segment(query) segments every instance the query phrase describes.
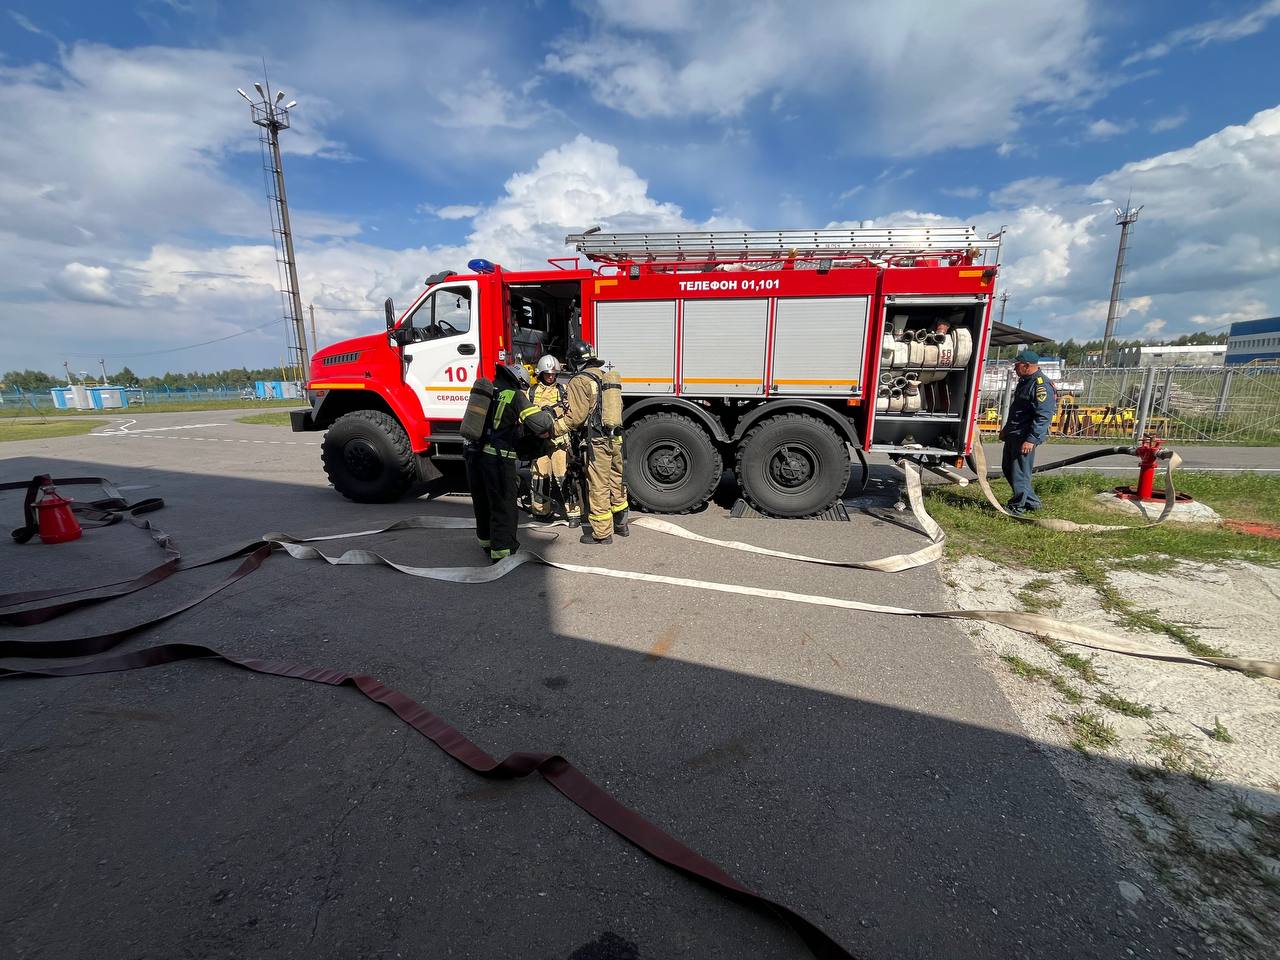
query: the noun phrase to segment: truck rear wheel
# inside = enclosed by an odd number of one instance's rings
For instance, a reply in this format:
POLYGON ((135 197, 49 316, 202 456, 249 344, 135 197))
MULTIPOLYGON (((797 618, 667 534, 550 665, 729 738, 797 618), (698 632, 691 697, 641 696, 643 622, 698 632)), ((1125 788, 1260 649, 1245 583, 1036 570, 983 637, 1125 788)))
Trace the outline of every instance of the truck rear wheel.
POLYGON ((723 472, 723 460, 708 434, 690 419, 672 413, 660 412, 642 418, 629 427, 626 434, 626 465, 625 476, 629 501, 642 509, 659 513, 686 513, 704 504, 715 491, 723 472))
POLYGON ((736 470, 743 496, 758 512, 775 517, 798 518, 813 516, 831 507, 846 489, 851 467, 846 445, 831 426, 813 417, 792 413, 769 418, 751 429, 739 445, 736 470))
POLYGON ((322 445, 322 462, 329 481, 345 498, 360 503, 384 503, 396 501, 405 494, 417 479, 416 461, 406 432, 396 419, 384 412, 372 410, 357 410, 342 416, 327 430, 322 445))

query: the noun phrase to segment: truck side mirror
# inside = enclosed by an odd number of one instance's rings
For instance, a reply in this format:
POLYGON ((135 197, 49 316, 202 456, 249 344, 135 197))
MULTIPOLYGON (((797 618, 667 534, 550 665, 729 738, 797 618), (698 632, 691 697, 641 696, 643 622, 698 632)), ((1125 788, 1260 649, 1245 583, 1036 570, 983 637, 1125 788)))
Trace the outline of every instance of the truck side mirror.
POLYGON ((384 302, 384 309, 386 326, 388 330, 394 328, 396 320, 394 304, 392 297, 387 297, 384 302))

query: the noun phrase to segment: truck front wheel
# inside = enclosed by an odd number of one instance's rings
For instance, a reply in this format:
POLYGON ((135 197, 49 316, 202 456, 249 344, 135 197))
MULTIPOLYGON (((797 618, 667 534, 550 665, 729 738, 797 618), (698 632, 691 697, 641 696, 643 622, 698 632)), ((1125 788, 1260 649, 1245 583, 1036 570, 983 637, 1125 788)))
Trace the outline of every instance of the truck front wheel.
POLYGON ((690 419, 676 414, 662 412, 643 417, 628 428, 626 435, 626 477, 628 500, 642 509, 659 513, 686 513, 702 505, 713 495, 723 472, 723 459, 707 433, 690 419))
POLYGON ((736 472, 745 499, 760 513, 781 518, 801 518, 815 515, 831 507, 842 494, 848 483, 851 466, 845 443, 828 424, 809 416, 792 413, 769 418, 750 430, 739 446, 736 472))
POLYGON ((396 419, 385 413, 373 410, 357 410, 342 416, 327 429, 322 445, 322 462, 329 481, 345 498, 360 503, 384 503, 396 501, 407 492, 417 477, 415 457, 406 432, 396 419))

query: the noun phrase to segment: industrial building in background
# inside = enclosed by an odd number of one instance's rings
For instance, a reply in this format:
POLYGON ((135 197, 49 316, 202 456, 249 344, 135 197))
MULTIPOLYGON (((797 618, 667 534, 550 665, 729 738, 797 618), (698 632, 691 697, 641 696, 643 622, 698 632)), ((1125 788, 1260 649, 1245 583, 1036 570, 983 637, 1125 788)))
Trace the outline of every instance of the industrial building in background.
POLYGON ((1264 364, 1280 364, 1280 316, 1233 323, 1230 328, 1224 361, 1229 365, 1264 364))
POLYGON ((1123 347, 1117 352, 1115 365, 1122 368, 1157 367, 1204 367, 1221 365, 1229 347, 1225 344, 1200 344, 1196 345, 1147 345, 1123 347))
POLYGON ((310 352, 307 344, 279 140, 279 132, 290 127, 289 110, 297 104, 296 99, 284 104, 285 92, 277 91, 273 96, 268 81, 265 85, 255 82, 253 86, 260 99, 256 100, 239 87, 236 92, 250 104, 252 122, 260 128, 259 140, 261 149, 265 189, 269 202, 283 312, 286 328, 286 344, 293 374, 299 382, 305 378, 309 363, 310 352))

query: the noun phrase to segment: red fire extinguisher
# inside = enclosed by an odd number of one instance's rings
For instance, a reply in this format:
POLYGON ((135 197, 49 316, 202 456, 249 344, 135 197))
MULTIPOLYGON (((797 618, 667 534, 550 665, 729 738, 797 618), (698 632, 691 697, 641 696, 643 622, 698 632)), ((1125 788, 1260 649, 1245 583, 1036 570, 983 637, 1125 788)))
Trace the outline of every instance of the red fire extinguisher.
POLYGON ((80 538, 82 534, 82 529, 72 510, 71 501, 61 496, 50 482, 42 487, 41 499, 34 504, 38 517, 38 533, 42 542, 47 544, 67 542, 80 538))

